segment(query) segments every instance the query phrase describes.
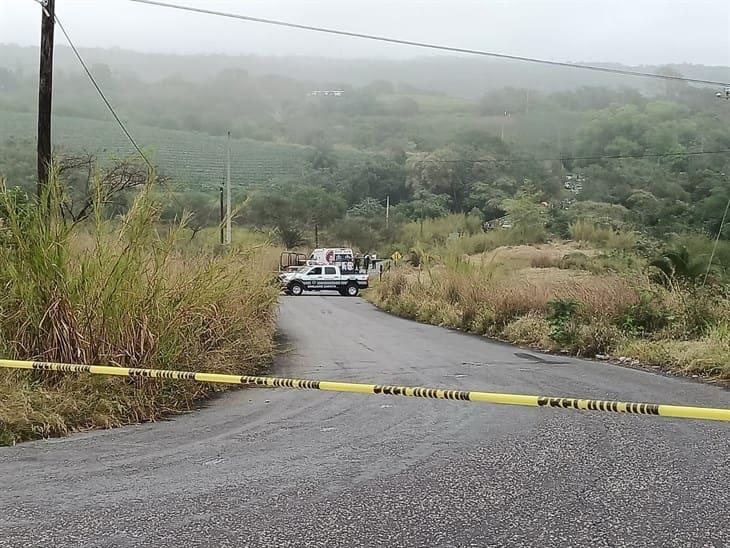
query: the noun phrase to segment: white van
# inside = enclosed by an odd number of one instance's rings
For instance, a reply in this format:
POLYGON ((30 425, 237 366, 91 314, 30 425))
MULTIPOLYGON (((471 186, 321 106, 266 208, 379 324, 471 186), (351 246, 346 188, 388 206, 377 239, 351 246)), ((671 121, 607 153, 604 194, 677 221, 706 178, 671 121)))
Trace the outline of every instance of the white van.
POLYGON ((307 261, 307 265, 334 265, 339 267, 343 272, 352 272, 355 270, 354 255, 352 248, 315 248, 307 261))

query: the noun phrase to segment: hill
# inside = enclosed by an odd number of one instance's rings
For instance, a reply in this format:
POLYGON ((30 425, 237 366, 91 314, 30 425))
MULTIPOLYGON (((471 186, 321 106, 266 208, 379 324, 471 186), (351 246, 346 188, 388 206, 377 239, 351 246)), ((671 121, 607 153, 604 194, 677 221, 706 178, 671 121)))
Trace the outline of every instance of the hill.
MULTIPOLYGON (((212 55, 181 55, 146 53, 118 49, 82 48, 81 52, 90 64, 107 64, 122 73, 133 74, 147 81, 155 81, 176 76, 201 82, 225 70, 236 69, 248 71, 253 75, 275 75, 308 82, 314 88, 329 84, 336 86, 362 86, 377 80, 388 80, 404 88, 413 88, 463 97, 478 97, 488 91, 508 87, 540 89, 546 92, 576 89, 585 86, 627 86, 651 93, 662 89, 662 84, 645 78, 628 78, 615 75, 510 61, 460 56, 423 56, 407 60, 365 59, 332 59, 334 58, 212 55)), ((689 77, 730 82, 730 67, 682 64, 675 64, 664 66, 628 66, 615 63, 584 61, 594 64, 650 73, 669 68, 689 77)), ((21 70, 26 73, 35 74, 39 55, 37 47, 25 47, 0 44, 0 67, 21 70)), ((55 60, 57 70, 78 73, 79 69, 70 48, 60 45, 56 47, 55 60)), ((420 52, 414 49, 414 56, 420 52)))

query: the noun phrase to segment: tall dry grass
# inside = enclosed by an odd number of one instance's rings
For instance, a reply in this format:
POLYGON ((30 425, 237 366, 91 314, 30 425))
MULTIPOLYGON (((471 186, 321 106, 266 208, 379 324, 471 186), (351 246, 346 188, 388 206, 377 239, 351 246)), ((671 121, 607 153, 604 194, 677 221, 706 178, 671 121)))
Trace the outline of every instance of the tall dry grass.
POLYGON ((430 270, 427 275, 403 267, 389 272, 370 294, 375 304, 392 313, 425 322, 469 331, 547 350, 563 351, 585 356, 621 353, 653 364, 662 359, 669 368, 729 378, 727 327, 730 323, 730 297, 721 290, 681 287, 666 288, 652 283, 649 277, 633 272, 631 276, 551 268, 510 268, 510 263, 458 264, 445 261, 444 265, 430 270), (553 318, 555 302, 574 303, 574 312, 568 317, 553 318), (662 357, 664 349, 670 353, 670 357, 662 357))
MULTIPOLYGON (((5 215, 0 242, 0 286, 0 355, 9 358, 140 367, 185 369, 237 373, 252 372, 272 356, 277 288, 270 283, 270 266, 261 252, 243 249, 224 254, 180 245, 188 236, 184 222, 159 230, 160 205, 147 189, 141 191, 128 215, 113 223, 98 215, 83 227, 65 222, 57 213, 61 187, 55 176, 40 203, 21 203, 4 189, 0 192, 1 208, 5 215)), ((117 425, 154 419, 170 412, 190 409, 195 400, 210 394, 211 387, 170 381, 95 378, 0 371, 0 444, 41 436, 60 435, 74 429, 117 425)))

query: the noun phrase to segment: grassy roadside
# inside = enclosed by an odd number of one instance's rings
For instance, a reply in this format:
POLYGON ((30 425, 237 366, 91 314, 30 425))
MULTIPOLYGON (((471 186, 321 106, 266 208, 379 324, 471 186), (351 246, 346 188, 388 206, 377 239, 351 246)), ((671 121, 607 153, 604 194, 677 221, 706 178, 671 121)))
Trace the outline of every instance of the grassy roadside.
MULTIPOLYGON (((273 356, 277 288, 270 283, 270 266, 264 249, 241 248, 225 254, 189 246, 184 222, 160 230, 159 218, 162 207, 147 190, 140 193, 131 211, 119 222, 110 223, 99 217, 83 226, 73 226, 59 218, 55 184, 41 207, 3 189, 0 198, 0 264, 0 355, 9 358, 232 373, 241 374, 255 371, 273 356)), ((75 430, 122 425, 159 418, 170 413, 191 409, 196 401, 209 395, 215 388, 191 383, 115 378, 96 378, 0 370, 0 445, 41 437, 58 436, 75 430)))
POLYGON ((488 253, 454 259, 434 260, 417 268, 405 266, 391 270, 366 295, 375 305, 390 313, 427 323, 458 329, 546 351, 567 353, 579 356, 622 358, 678 373, 730 380, 730 292, 722 285, 704 287, 676 284, 664 285, 656 283, 645 273, 645 266, 634 256, 621 253, 607 255, 590 249, 579 251, 553 245, 502 247, 488 253))

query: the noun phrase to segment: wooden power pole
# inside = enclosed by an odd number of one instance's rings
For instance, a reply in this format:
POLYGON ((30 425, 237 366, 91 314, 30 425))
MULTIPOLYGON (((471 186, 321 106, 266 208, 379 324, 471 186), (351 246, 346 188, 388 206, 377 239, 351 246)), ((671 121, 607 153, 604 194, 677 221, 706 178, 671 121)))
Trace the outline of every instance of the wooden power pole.
POLYGON ((44 0, 42 10, 42 23, 40 53, 39 92, 38 125, 37 157, 38 183, 37 189, 39 197, 47 183, 52 159, 51 133, 52 89, 53 67, 54 39, 55 13, 55 0, 44 0))

